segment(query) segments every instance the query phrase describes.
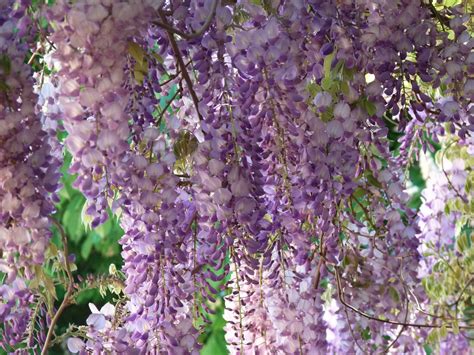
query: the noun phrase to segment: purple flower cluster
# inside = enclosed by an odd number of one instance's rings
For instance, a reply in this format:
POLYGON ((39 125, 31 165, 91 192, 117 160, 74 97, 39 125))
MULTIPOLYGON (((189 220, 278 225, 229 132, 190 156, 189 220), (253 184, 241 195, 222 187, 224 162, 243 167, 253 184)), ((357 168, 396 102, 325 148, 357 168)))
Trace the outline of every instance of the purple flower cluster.
MULTIPOLYGON (((427 181, 427 186, 423 193, 423 202, 418 215, 419 219, 418 223, 420 232, 417 236, 422 243, 419 248, 420 253, 436 252, 442 254, 453 248, 455 242, 456 228, 456 223, 463 214, 459 211, 453 211, 446 213, 447 203, 458 198, 456 192, 461 192, 466 199, 465 192, 466 173, 463 160, 459 160, 452 162, 443 162, 443 171, 432 169, 429 177, 427 181)), ((431 272, 432 266, 437 262, 437 255, 425 256, 420 262, 420 268, 419 272, 421 277, 425 276, 431 272)))
POLYGON ((59 161, 52 151, 53 139, 42 126, 40 110, 36 105, 37 100, 31 68, 25 62, 31 36, 31 21, 26 12, 27 5, 5 0, 0 2, 0 134, 0 271, 3 275, 0 296, 0 321, 3 325, 0 331, 0 347, 8 351, 26 340, 26 334, 32 311, 29 307, 33 304, 34 292, 28 288, 28 281, 35 277, 35 268, 43 263, 50 236, 48 216, 54 211, 53 199, 58 187, 59 171, 59 161))
MULTIPOLYGON (((69 338, 68 345, 72 352, 198 353, 198 335, 221 290, 214 287, 230 273, 229 292, 225 298, 226 337, 231 353, 419 352, 427 333, 415 330, 408 333, 406 325, 431 321, 417 309, 417 303, 427 301, 417 271, 431 260, 422 260, 422 241, 436 239, 443 230, 452 231, 454 217, 443 217, 438 192, 449 187, 444 183, 428 187, 419 220, 408 205, 403 168, 419 147, 427 148, 448 130, 466 144, 472 130, 472 48, 474 43, 465 26, 467 19, 460 7, 439 11, 418 0, 372 0, 348 1, 306 0, 271 2, 199 0, 182 2, 151 0, 94 0, 73 2, 59 1, 46 13, 55 28, 52 34, 55 94, 48 99, 48 105, 56 105, 68 135, 65 145, 73 157, 71 172, 79 174, 75 184, 87 197, 86 214, 92 216, 92 227, 103 223, 110 213, 120 214, 125 234, 121 240, 127 301, 120 317, 110 304, 100 311, 93 307, 84 338, 69 338), (397 159, 390 150, 388 121, 404 134, 397 159), (438 90, 442 98, 432 97, 426 87, 438 90), (175 92, 170 102, 157 103, 175 92), (451 35, 439 28, 450 27, 451 35)), ((4 82, 15 91, 13 100, 2 96, 5 119, 0 119, 0 135, 9 143, 0 147, 0 206, 1 232, 14 237, 0 239, 3 258, 0 270, 6 270, 19 250, 22 259, 39 263, 48 237, 46 216, 53 211, 45 196, 56 189, 55 165, 50 163, 48 138, 35 114, 30 72, 22 67, 4 82)), ((4 21, 0 46, 11 44, 11 22, 4 21)), ((22 59, 16 46, 8 57, 22 59)))
MULTIPOLYGON (((159 346, 185 352, 197 347, 192 330, 203 314, 198 300, 214 301, 216 292, 207 280, 222 280, 209 269, 229 268, 232 291, 226 298, 227 339, 232 352, 319 352, 338 347, 336 333, 345 339, 344 349, 418 349, 416 341, 407 341, 402 327, 364 318, 360 313, 391 319, 395 324, 413 321, 416 314, 412 301, 425 298, 417 274, 420 257, 413 212, 405 207, 407 201, 402 174, 388 148, 387 129, 381 117, 388 111, 402 130, 412 118, 420 120, 435 111, 441 121, 452 120, 463 131, 455 110, 467 110, 464 101, 439 109, 421 90, 418 79, 447 87, 463 68, 438 67, 432 72, 428 64, 443 50, 436 45, 438 36, 457 48, 456 62, 469 62, 466 50, 472 42, 464 33, 462 15, 454 10, 456 41, 439 34, 428 10, 413 0, 402 3, 369 2, 332 4, 325 2, 287 2, 265 8, 243 1, 236 7, 222 6, 211 0, 184 5, 166 4, 158 9, 159 19, 148 28, 145 13, 142 28, 135 19, 129 37, 106 31, 107 42, 115 34, 114 58, 124 58, 124 37, 144 46, 147 53, 153 53, 156 42, 162 61, 149 60, 150 67, 138 90, 147 93, 140 98, 127 96, 123 89, 138 86, 120 74, 109 95, 98 91, 94 102, 70 103, 82 112, 92 111, 81 119, 73 118, 74 125, 89 125, 87 138, 70 131, 71 144, 79 138, 87 145, 71 146, 78 165, 90 161, 84 151, 101 152, 84 171, 89 182, 80 188, 94 188, 93 200, 106 201, 99 194, 113 184, 123 211, 122 222, 127 235, 122 240, 130 315, 124 323, 137 347, 150 350, 159 346), (154 127, 150 89, 165 94, 176 84, 180 94, 170 106, 174 113, 163 113, 167 134, 154 127), (108 131, 117 132, 112 119, 99 119, 104 116, 101 97, 115 107, 113 118, 123 117, 124 136, 108 145, 98 144, 108 131), (334 299, 325 307, 337 308, 337 322, 324 316, 321 281, 332 286, 334 299), (132 132, 133 145, 125 145, 126 132, 132 132), (232 17, 243 17, 232 31, 232 17), (364 73, 374 73, 374 80, 368 82, 364 73), (345 301, 361 313, 345 309, 345 301), (156 84, 156 77, 172 78, 156 84), (116 108, 117 94, 124 104, 116 108), (223 264, 227 254, 231 264, 223 264)), ((70 22, 65 28, 78 43, 81 59, 103 50, 87 35, 78 40, 70 22)), ((96 76, 93 70, 73 87, 80 96, 79 86, 91 79, 95 91, 111 74, 96 76)), ((133 72, 133 67, 124 60, 116 63, 117 72, 133 72)), ((92 21, 97 33, 109 17, 92 21)), ((108 56, 101 56, 89 64, 94 67, 108 56)), ((61 59, 65 67, 73 63, 68 56, 61 59)), ((434 133, 440 131, 435 123, 429 123, 434 133)), ((113 7, 100 4, 113 14, 113 7)))
POLYGON ((41 264, 44 259, 44 251, 49 241, 49 223, 46 217, 54 211, 50 194, 56 191, 58 184, 58 162, 50 153, 50 139, 43 129, 36 102, 38 97, 34 92, 34 84, 29 67, 24 62, 28 46, 20 41, 17 28, 23 21, 21 10, 11 11, 11 1, 2 5, 0 35, 0 46, 2 53, 2 65, 0 75, 2 84, 0 120, 0 138, 2 143, 0 147, 0 220, 2 225, 0 229, 0 248, 3 253, 2 272, 15 273, 22 268, 41 264), (16 270, 5 270, 10 267, 16 267, 16 270))

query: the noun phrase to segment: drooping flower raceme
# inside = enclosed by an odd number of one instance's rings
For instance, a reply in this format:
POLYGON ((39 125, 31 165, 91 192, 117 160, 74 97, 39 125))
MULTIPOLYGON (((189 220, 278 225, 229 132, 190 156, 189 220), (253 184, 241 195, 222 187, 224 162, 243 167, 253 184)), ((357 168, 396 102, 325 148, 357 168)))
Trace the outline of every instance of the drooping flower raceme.
MULTIPOLYGON (((79 174, 74 185, 87 197, 85 214, 91 217, 93 228, 104 222, 111 213, 120 214, 125 298, 115 306, 92 307, 84 333, 67 341, 70 352, 198 353, 200 334, 217 297, 225 296, 226 339, 231 353, 420 352, 425 341, 432 341, 425 328, 441 328, 441 323, 421 308, 431 301, 420 279, 434 270, 434 258, 424 256, 428 244, 440 252, 454 244, 456 219, 463 216, 464 196, 449 217, 441 213, 447 207, 440 194, 454 200, 467 183, 468 168, 457 164, 428 184, 419 214, 408 206, 404 170, 421 150, 433 149, 448 131, 462 147, 468 146, 472 127, 472 41, 461 6, 442 10, 416 0, 325 1, 309 0, 271 2, 201 0, 182 2, 151 0, 116 1, 94 0, 73 2, 59 1, 44 12, 53 25, 48 39, 54 45, 52 81, 55 91, 47 101, 55 110, 46 110, 52 120, 61 120, 68 135, 64 144, 74 157, 70 172, 79 174)), ((46 229, 48 224, 28 225, 45 221, 52 208, 40 199, 55 188, 53 169, 47 165, 48 144, 40 122, 20 118, 33 112, 31 103, 37 99, 26 88, 16 91, 10 114, 0 122, 0 134, 12 142, 1 151, 6 166, 0 180, 2 230, 17 236, 4 247, 25 250, 26 257, 42 262, 35 250, 44 250, 46 238, 38 237, 32 227, 46 229), (18 123, 28 128, 17 133, 18 123)), ((6 298, 25 289, 12 272, 9 279, 15 290, 3 290, 6 298)), ((3 255, 2 268, 8 268, 16 254, 3 255)), ((443 346, 459 340, 451 335, 443 346)), ((25 69, 24 81, 32 80, 25 69)))
POLYGON ((35 277, 35 267, 41 266, 45 259, 45 254, 50 238, 48 215, 54 212, 53 198, 58 186, 58 172, 59 162, 51 151, 51 141, 55 137, 49 137, 43 127, 39 109, 36 105, 37 98, 31 68, 24 62, 29 48, 29 41, 33 37, 30 20, 26 12, 26 5, 18 4, 13 8, 13 1, 0 1, 0 82, 1 86, 0 99, 0 252, 0 271, 3 276, 0 295, 0 320, 3 326, 0 332, 0 347, 8 351, 29 338, 27 346, 35 348, 40 345, 41 338, 35 340, 39 343, 34 344, 33 329, 28 329, 32 311, 29 306, 34 303, 35 297, 27 282, 35 277))

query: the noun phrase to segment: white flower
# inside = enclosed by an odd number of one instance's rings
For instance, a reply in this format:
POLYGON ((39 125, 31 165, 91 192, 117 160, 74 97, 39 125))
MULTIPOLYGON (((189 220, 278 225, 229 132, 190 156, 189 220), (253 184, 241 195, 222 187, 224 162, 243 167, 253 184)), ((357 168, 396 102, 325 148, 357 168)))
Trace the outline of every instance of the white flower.
POLYGON ((81 351, 84 348, 85 344, 81 339, 77 338, 69 338, 67 342, 67 344, 68 350, 72 353, 77 353, 81 351))
POLYGON ((89 326, 91 326, 97 330, 102 330, 111 326, 111 323, 107 320, 113 317, 115 313, 115 308, 111 303, 106 303, 99 311, 97 307, 93 304, 89 302, 89 307, 92 313, 87 319, 86 322, 89 326))

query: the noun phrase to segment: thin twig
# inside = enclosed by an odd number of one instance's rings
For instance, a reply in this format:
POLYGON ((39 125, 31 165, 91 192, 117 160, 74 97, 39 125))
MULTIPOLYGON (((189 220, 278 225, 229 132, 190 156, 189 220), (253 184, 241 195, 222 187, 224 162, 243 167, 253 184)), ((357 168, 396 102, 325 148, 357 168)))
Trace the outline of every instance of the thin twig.
MULTIPOLYGON (((199 100, 194 90, 192 81, 187 71, 186 66, 183 60, 183 58, 173 34, 173 32, 167 29, 168 36, 175 55, 177 61, 179 66, 181 67, 181 71, 184 79, 185 80, 193 100, 199 119, 203 121, 203 119, 199 111, 199 100)), ((166 19, 164 15, 160 13, 162 20, 166 23, 166 19)))
MULTIPOLYGON (((344 298, 342 287, 341 289, 340 276, 338 271, 336 267, 335 270, 337 288, 338 298, 341 303, 346 307, 350 309, 360 315, 368 319, 394 325, 409 327, 422 328, 441 328, 443 325, 448 328, 453 328, 453 325, 449 324, 420 324, 403 322, 399 322, 387 319, 382 319, 371 315, 366 313, 347 303, 344 298)), ((474 329, 474 326, 459 326, 460 329, 474 329)))
POLYGON ((315 277, 314 286, 315 289, 318 289, 321 277, 321 270, 324 263, 324 258, 322 257, 320 257, 317 267, 317 272, 315 277))
POLYGON ((34 308, 33 313, 30 319, 28 335, 27 342, 27 344, 31 344, 33 340, 35 327, 36 318, 37 318, 39 313, 41 309, 42 303, 43 305, 43 300, 39 299, 37 304, 36 304, 34 308))
MULTIPOLYGON (((409 311, 409 301, 408 288, 404 281, 402 277, 402 268, 400 264, 400 276, 399 276, 395 274, 395 277, 398 278, 402 285, 404 289, 405 295, 405 311, 404 322, 406 323, 408 319, 409 311)), ((384 353, 388 353, 390 349, 394 346, 400 337, 407 327, 403 325, 397 335, 389 345, 385 348, 384 353)), ((392 272, 388 268, 382 265, 382 268, 386 269, 387 271, 392 272)))
MULTIPOLYGON (((172 75, 171 75, 164 81, 160 83, 159 82, 160 86, 161 86, 165 85, 172 81, 178 77, 180 72, 180 67, 179 67, 177 68, 176 69, 176 73, 172 75)), ((185 64, 186 67, 193 62, 189 60, 187 64, 185 64)))
POLYGON ((422 1, 422 6, 429 9, 432 16, 433 17, 439 20, 443 29, 444 30, 445 30, 445 26, 450 27, 449 23, 450 21, 449 17, 443 16, 445 15, 440 14, 431 1, 432 0, 430 0, 426 3, 422 1))
POLYGON ((449 185, 454 191, 459 198, 460 198, 463 203, 467 203, 467 201, 466 197, 464 197, 452 183, 444 167, 444 159, 446 155, 446 151, 457 141, 451 141, 443 151, 442 153, 441 160, 441 169, 449 185))
POLYGON ((169 100, 165 106, 162 110, 159 117, 157 121, 157 126, 159 126, 163 117, 167 110, 170 106, 171 104, 177 96, 179 92, 178 89, 175 94, 169 100))
POLYGON ((165 22, 155 21, 152 23, 162 28, 168 32, 170 32, 174 34, 176 34, 186 39, 190 39, 188 35, 180 30, 172 26, 165 22))
POLYGON ((41 52, 38 50, 34 52, 33 52, 27 63, 29 65, 31 65, 36 56, 40 55, 41 52))
POLYGON ((218 0, 214 0, 211 6, 211 10, 203 25, 199 30, 192 33, 188 34, 172 26, 168 23, 164 17, 165 13, 163 11, 159 11, 160 16, 163 22, 157 21, 152 22, 158 26, 163 28, 169 33, 177 34, 183 38, 190 40, 198 37, 202 35, 210 26, 214 17, 216 11, 218 0))
POLYGON ((347 308, 343 308, 344 313, 346 318, 347 324, 352 338, 357 347, 365 354, 369 354, 368 353, 359 343, 354 333, 354 331, 352 327, 352 325, 349 319, 349 315, 347 311, 347 308))
POLYGON ((54 219, 50 218, 51 222, 57 227, 60 233, 63 245, 63 255, 66 273, 68 278, 68 284, 66 292, 62 302, 51 321, 43 347, 40 355, 46 355, 52 339, 54 332, 54 328, 63 312, 68 305, 69 305, 74 288, 74 281, 72 273, 70 267, 68 259, 69 256, 67 238, 64 230, 60 223, 54 219))
POLYGON ((457 305, 461 300, 462 296, 465 292, 472 282, 474 282, 474 277, 473 277, 465 284, 460 293, 458 296, 457 300, 451 304, 448 304, 448 307, 457 306, 457 305))
POLYGON ((314 287, 316 290, 319 286, 320 281, 321 277, 321 269, 325 262, 325 259, 326 249, 324 245, 324 232, 321 236, 320 249, 320 253, 319 251, 320 256, 317 267, 317 270, 314 283, 314 287))

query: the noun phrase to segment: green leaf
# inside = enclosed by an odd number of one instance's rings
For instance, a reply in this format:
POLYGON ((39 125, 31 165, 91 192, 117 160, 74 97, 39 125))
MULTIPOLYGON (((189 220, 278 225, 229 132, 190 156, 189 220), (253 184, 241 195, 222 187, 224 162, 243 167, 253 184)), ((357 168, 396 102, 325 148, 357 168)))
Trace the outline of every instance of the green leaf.
POLYGON ((359 200, 365 196, 366 195, 366 191, 363 189, 359 187, 353 192, 353 196, 359 200))
POLYGON ((464 231, 457 237, 456 244, 457 249, 460 253, 464 253, 466 250, 470 249, 472 241, 471 242, 471 237, 470 233, 464 231))
POLYGON ((144 80, 148 73, 148 62, 146 58, 147 54, 143 48, 139 45, 132 41, 128 41, 128 52, 136 62, 133 70, 133 74, 135 79, 137 83, 142 84, 144 80))
POLYGON ((376 111, 376 109, 375 105, 371 102, 367 100, 365 100, 364 103, 364 107, 367 112, 369 116, 371 116, 375 115, 376 111))
POLYGON ((164 62, 163 58, 158 54, 156 53, 152 53, 152 55, 159 63, 163 64, 164 62))
POLYGON ((444 0, 443 3, 444 6, 448 7, 452 7, 462 2, 459 0, 444 0))
POLYGON ((64 225, 67 235, 73 240, 71 241, 78 242, 84 234, 85 230, 81 220, 81 215, 82 209, 85 203, 85 198, 80 194, 76 194, 66 207, 62 220, 62 224, 64 225))
POLYGON ((93 247, 100 243, 101 239, 99 235, 94 231, 91 231, 91 232, 87 234, 87 236, 81 246, 81 255, 84 260, 90 259, 89 258, 89 257, 92 251, 92 247, 93 247))
POLYGON ((224 335, 224 331, 215 331, 217 332, 212 332, 202 349, 200 353, 202 355, 221 355, 228 354, 227 346, 224 335))
POLYGON ((323 90, 330 92, 332 92, 333 87, 335 83, 330 76, 329 77, 325 77, 321 82, 321 86, 323 90))
POLYGON ((193 154, 196 150, 198 146, 198 142, 197 138, 193 134, 188 131, 182 131, 179 137, 176 141, 173 147, 173 151, 177 159, 183 159, 193 154))
MULTIPOLYGON (((42 268, 38 264, 35 268, 35 279, 33 283, 35 287, 40 286, 44 287, 45 291, 45 294, 47 301, 48 308, 51 312, 53 308, 54 300, 58 300, 56 290, 54 283, 51 277, 45 273, 43 268, 42 268)), ((31 283, 29 287, 32 287, 31 283)))
POLYGON ((47 28, 49 24, 48 20, 44 17, 40 17, 38 21, 41 28, 45 29, 47 28))
POLYGON ((433 328, 429 334, 428 334, 427 338, 427 342, 430 344, 434 344, 439 342, 440 338, 439 330, 437 328, 433 328))
POLYGON ((328 122, 332 120, 334 118, 333 107, 331 106, 325 111, 321 114, 321 120, 324 122, 328 122))
POLYGON ((390 296, 394 301, 394 302, 398 303, 400 301, 400 297, 398 291, 392 286, 390 286, 388 290, 390 296))
POLYGON ((312 99, 313 98, 314 98, 319 91, 320 93, 321 89, 319 85, 318 85, 314 82, 310 82, 307 86, 306 88, 309 93, 312 99))
POLYGON ((474 306, 469 306, 465 308, 464 308, 463 312, 465 317, 469 320, 470 320, 474 319, 474 306))
POLYGON ((324 68, 324 75, 326 78, 331 76, 331 67, 332 63, 335 53, 335 51, 333 51, 333 52, 325 57, 323 66, 324 68))
MULTIPOLYGON (((89 235, 87 237, 82 244, 81 249, 81 254, 82 258, 86 260, 89 258, 94 242, 92 235, 89 235)), ((94 232, 90 233, 92 234, 94 232)))
POLYGON ((0 58, 0 68, 5 76, 8 76, 11 72, 11 63, 10 58, 6 55, 1 55, 0 58))
POLYGON ((342 81, 341 84, 341 90, 343 94, 348 95, 349 93, 349 89, 350 91, 349 85, 347 81, 342 81))
POLYGON ((129 41, 127 46, 128 52, 138 64, 143 64, 146 54, 146 53, 142 47, 136 43, 132 41, 129 41))
POLYGON ((371 334, 370 329, 371 328, 367 327, 361 331, 361 336, 363 340, 370 340, 371 338, 371 334))
POLYGON ((448 334, 448 332, 447 328, 445 324, 441 324, 443 325, 439 328, 439 333, 441 338, 445 338, 448 334))
POLYGON ((457 335, 458 333, 459 335, 459 325, 457 321, 453 321, 452 324, 452 330, 453 334, 457 335))
POLYGON ((3 81, 0 81, 0 92, 7 92, 9 89, 9 87, 7 83, 3 81))
POLYGON ((375 178, 370 170, 367 170, 365 174, 366 177, 368 182, 372 185, 378 188, 382 188, 382 186, 380 182, 375 178))
POLYGON ((147 70, 148 69, 144 70, 140 67, 138 63, 135 65, 134 72, 133 70, 134 77, 137 83, 141 85, 141 83, 142 85, 147 74, 147 70))
POLYGON ((424 344, 423 347, 424 350, 426 355, 431 355, 433 354, 433 350, 432 349, 428 344, 424 344))

